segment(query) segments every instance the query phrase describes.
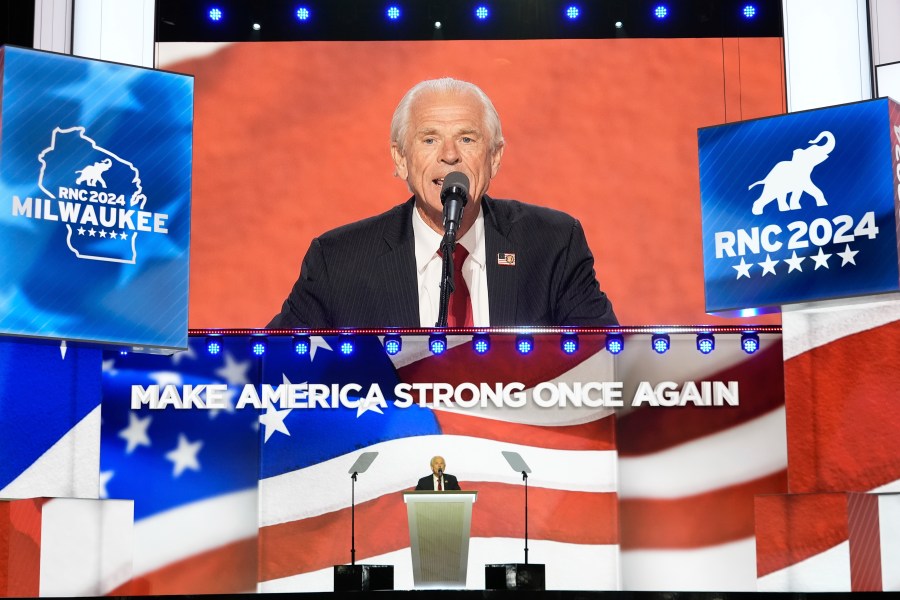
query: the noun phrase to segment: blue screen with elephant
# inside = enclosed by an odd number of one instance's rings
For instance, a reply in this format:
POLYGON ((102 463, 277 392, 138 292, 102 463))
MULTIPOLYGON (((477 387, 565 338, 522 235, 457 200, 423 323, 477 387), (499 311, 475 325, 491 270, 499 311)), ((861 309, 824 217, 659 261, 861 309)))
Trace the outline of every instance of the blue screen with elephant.
POLYGON ((700 173, 704 272, 707 312, 729 314, 773 311, 786 304, 888 292, 898 290, 898 252, 895 210, 897 182, 892 163, 898 124, 890 121, 898 106, 888 98, 703 129, 698 132, 700 173))

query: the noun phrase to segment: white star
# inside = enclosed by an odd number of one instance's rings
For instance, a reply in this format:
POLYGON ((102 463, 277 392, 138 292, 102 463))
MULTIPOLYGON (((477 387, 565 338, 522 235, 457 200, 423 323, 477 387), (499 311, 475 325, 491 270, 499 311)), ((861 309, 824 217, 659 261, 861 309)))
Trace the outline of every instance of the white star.
POLYGON ((126 240, 128 236, 128 233, 123 231, 119 234, 122 240, 126 240))
MULTIPOLYGON (((235 413, 234 397, 237 393, 235 389, 228 387, 225 391, 223 400, 225 405, 224 409, 216 407, 211 408, 207 411, 211 420, 216 418, 221 411, 224 410, 228 413, 235 413)), ((204 393, 204 400, 206 399, 205 392, 204 393)))
POLYGON ((106 238, 107 236, 107 234, 105 230, 101 230, 100 233, 100 237, 102 238, 106 238))
POLYGON ((322 348, 326 350, 333 351, 333 350, 324 338, 320 336, 315 336, 310 338, 310 358, 311 362, 314 359, 317 348, 322 348))
POLYGON ((80 236, 83 236, 86 230, 82 227, 80 227, 77 231, 80 236))
POLYGON ((740 265, 733 265, 732 268, 736 269, 738 274, 736 279, 740 279, 743 275, 750 279, 749 269, 753 266, 753 263, 746 263, 742 256, 740 265))
POLYGON ((109 482, 114 475, 114 471, 101 471, 99 475, 99 485, 98 494, 100 499, 108 499, 107 483, 109 482))
POLYGON ((189 469, 196 471, 200 471, 200 465, 197 459, 198 454, 203 445, 203 441, 190 442, 184 434, 179 434, 178 446, 164 456, 174 463, 173 473, 173 477, 178 478, 184 470, 189 469))
POLYGON ((117 233, 113 231, 113 232, 110 233, 110 238, 113 239, 117 239, 117 233))
POLYGON ((189 350, 174 353, 171 358, 173 365, 179 365, 182 359, 189 359, 196 360, 197 356, 192 346, 187 349, 189 350))
POLYGON ((239 362, 234 360, 230 353, 225 352, 224 356, 225 360, 225 365, 214 372, 225 380, 229 385, 240 385, 250 383, 247 374, 251 366, 251 361, 239 362))
POLYGON ((820 267, 829 268, 828 264, 828 260, 832 254, 825 254, 820 246, 818 254, 810 257, 816 264, 813 270, 818 270, 820 267))
POLYGON ((775 265, 781 261, 771 259, 768 253, 765 261, 758 263, 763 269, 762 276, 764 276, 768 273, 775 275, 775 265))
POLYGON ((94 229, 92 227, 88 232, 90 237, 95 237, 95 233, 96 233, 94 229))
POLYGON ((798 257, 794 250, 791 258, 785 259, 785 261, 789 266, 788 274, 789 273, 795 270, 802 272, 801 262, 807 257, 798 257))
POLYGON ((180 386, 184 383, 182 377, 179 373, 172 371, 160 371, 156 372, 148 373, 148 377, 161 387, 164 387, 168 385, 180 386))
POLYGON ((850 249, 849 244, 847 244, 844 251, 836 254, 842 258, 841 267, 849 263, 856 265, 854 257, 860 251, 854 251, 850 249))
POLYGON ((126 454, 130 454, 139 446, 151 446, 150 440, 147 434, 147 430, 152 421, 152 417, 148 416, 142 419, 133 413, 129 413, 129 425, 118 433, 118 437, 125 439, 127 442, 126 454))
POLYGON ((271 403, 267 403, 266 412, 259 416, 259 423, 265 427, 265 432, 264 443, 268 441, 272 434, 277 431, 289 436, 291 435, 284 422, 285 417, 291 412, 291 408, 279 410, 271 403))
POLYGON ((115 359, 102 360, 102 372, 107 374, 110 376, 116 376, 118 373, 115 367, 115 359))
POLYGON ((383 415, 382 407, 387 407, 386 401, 382 398, 378 398, 371 400, 367 397, 358 399, 357 412, 357 418, 358 418, 367 411, 373 411, 383 415))

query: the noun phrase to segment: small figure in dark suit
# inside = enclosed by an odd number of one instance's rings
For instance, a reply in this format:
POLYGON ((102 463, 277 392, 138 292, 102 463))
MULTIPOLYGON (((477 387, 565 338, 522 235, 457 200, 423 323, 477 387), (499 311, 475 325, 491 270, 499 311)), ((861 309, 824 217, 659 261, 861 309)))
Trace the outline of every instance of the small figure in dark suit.
POLYGON ((416 487, 416 491, 432 491, 461 490, 456 477, 444 472, 446 464, 444 458, 440 456, 434 456, 430 463, 432 471, 432 475, 426 476, 419 480, 416 487))

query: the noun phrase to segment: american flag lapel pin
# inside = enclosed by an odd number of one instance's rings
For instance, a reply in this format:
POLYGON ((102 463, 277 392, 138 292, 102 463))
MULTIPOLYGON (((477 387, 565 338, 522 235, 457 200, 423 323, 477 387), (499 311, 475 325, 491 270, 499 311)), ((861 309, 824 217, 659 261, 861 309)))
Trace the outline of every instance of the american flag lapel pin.
POLYGON ((498 265, 505 266, 515 266, 516 262, 516 257, 515 253, 498 253, 498 265))

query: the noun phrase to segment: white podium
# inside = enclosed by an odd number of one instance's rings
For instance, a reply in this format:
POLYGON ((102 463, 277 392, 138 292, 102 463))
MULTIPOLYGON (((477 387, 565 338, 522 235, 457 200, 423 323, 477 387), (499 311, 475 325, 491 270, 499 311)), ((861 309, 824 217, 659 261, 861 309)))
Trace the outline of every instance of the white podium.
POLYGON ((473 491, 414 491, 404 493, 404 500, 407 505, 414 583, 415 588, 466 588, 466 582, 472 507, 478 493, 473 491))

